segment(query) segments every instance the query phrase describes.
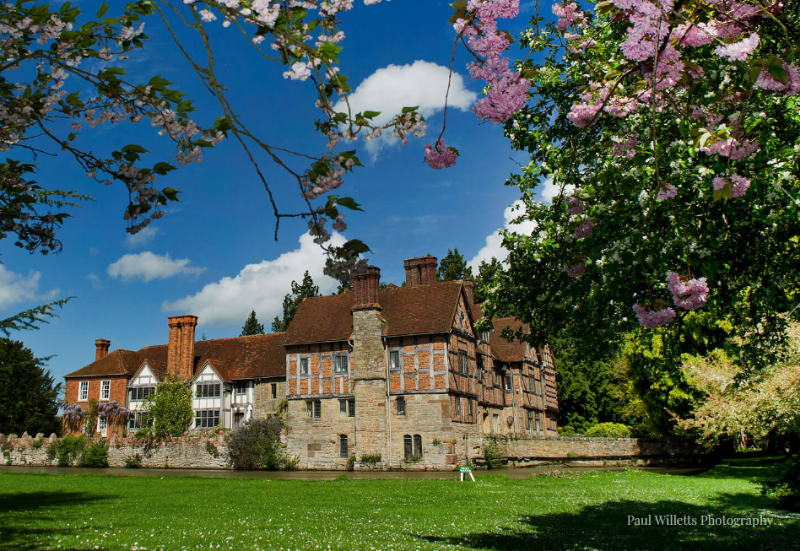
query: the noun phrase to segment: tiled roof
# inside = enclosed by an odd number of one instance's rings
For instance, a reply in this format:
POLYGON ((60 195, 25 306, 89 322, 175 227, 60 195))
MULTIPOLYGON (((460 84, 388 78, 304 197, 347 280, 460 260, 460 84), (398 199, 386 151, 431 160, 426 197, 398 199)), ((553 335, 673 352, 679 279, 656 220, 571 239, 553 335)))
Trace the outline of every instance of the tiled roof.
POLYGON ((526 349, 526 344, 515 339, 513 342, 509 342, 501 336, 502 330, 507 328, 513 331, 522 330, 523 333, 528 333, 528 329, 527 325, 513 318, 509 317, 505 318, 492 319, 494 330, 490 337, 490 344, 493 355, 502 362, 514 362, 524 360, 526 349))
MULTIPOLYGON (((209 361, 225 381, 265 377, 279 377, 285 375, 285 350, 281 345, 284 339, 285 333, 195 341, 194 372, 209 361)), ((136 352, 119 349, 110 353, 104 358, 66 376, 71 378, 120 375, 133 376, 146 360, 157 379, 163 379, 166 373, 168 345, 157 345, 143 348, 136 352)))
MULTIPOLYGON (((382 309, 381 315, 387 322, 384 332, 385 337, 418 334, 446 333, 451 330, 455 313, 462 287, 462 281, 449 281, 425 286, 403 287, 390 286, 379 291, 378 301, 382 309)), ((352 317, 351 310, 356 299, 351 291, 340 295, 306 298, 301 304, 286 334, 285 344, 295 344, 340 341, 348 339, 352 336, 352 317)))

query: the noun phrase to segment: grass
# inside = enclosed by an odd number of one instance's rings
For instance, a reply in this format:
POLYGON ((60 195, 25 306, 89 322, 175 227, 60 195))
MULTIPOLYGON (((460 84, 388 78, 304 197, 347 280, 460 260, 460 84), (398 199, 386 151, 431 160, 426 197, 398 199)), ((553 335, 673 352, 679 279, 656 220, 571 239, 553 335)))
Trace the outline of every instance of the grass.
POLYGON ((460 483, 457 479, 296 481, 255 479, 124 477, 0 473, 0 549, 142 550, 161 549, 405 550, 462 549, 494 550, 675 549, 800 549, 800 516, 777 509, 750 479, 772 468, 768 462, 734 461, 697 476, 681 476, 639 471, 587 472, 559 477, 542 475, 514 481, 502 475, 479 473, 475 483, 460 483), (772 518, 771 527, 699 526, 702 515, 772 518), (696 517, 697 526, 628 526, 628 516, 669 515, 696 517))

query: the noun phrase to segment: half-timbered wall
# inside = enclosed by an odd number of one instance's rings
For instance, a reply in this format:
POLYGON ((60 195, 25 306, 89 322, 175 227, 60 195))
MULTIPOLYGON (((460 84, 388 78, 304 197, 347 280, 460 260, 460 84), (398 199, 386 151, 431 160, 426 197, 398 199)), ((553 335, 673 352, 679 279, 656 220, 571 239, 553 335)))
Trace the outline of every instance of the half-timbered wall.
POLYGON ((390 383, 390 393, 395 394, 422 392, 443 392, 447 390, 447 348, 445 335, 423 335, 391 338, 386 339, 386 360, 390 383), (393 353, 399 361, 399 365, 394 368, 391 363, 393 353))
POLYGON ((287 347, 287 397, 292 398, 298 397, 327 395, 331 396, 348 395, 353 395, 353 379, 351 355, 349 345, 345 340, 341 342, 293 346, 287 347), (335 373, 335 356, 343 356, 347 358, 347 373, 335 373), (308 373, 304 374, 301 369, 301 364, 304 360, 308 362, 308 373))

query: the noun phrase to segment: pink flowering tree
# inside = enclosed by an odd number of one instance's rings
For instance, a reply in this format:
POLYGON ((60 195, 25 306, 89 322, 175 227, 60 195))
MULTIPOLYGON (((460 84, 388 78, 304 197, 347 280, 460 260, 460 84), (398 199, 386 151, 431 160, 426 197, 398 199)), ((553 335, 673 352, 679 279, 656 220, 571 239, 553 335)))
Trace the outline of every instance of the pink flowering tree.
POLYGON ((522 218, 536 222, 536 230, 530 237, 507 233, 504 243, 509 252, 506 282, 485 306, 491 311, 512 305, 532 327, 535 340, 548 340, 568 325, 590 345, 619 341, 620 336, 639 327, 660 329, 679 355, 686 315, 700 315, 727 322, 742 351, 760 354, 780 350, 788 315, 798 317, 800 248, 800 184, 800 5, 796 2, 715 0, 704 4, 641 0, 612 0, 593 4, 553 3, 554 24, 535 18, 519 42, 526 58, 515 65, 516 73, 530 79, 530 99, 504 127, 513 148, 530 152, 530 164, 510 180, 519 187, 526 207, 522 218), (552 202, 540 199, 543 186, 554 193, 552 202))

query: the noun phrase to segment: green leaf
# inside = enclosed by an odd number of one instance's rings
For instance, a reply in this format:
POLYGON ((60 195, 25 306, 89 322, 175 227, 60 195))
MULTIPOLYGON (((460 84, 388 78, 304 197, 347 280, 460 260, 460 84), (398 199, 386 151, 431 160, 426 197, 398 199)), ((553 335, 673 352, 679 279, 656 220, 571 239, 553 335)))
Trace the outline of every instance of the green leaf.
POLYGON ((362 117, 369 119, 371 119, 381 114, 379 113, 381 112, 373 111, 366 111, 362 113, 362 117))
POLYGON ((457 0, 451 4, 450 5, 453 9, 457 11, 460 10, 465 10, 467 7, 467 0, 457 0))
POLYGON ((372 251, 365 243, 364 244, 361 240, 356 239, 346 242, 343 246, 344 249, 350 250, 356 253, 361 254, 372 251))
POLYGON ((768 69, 772 77, 779 82, 783 84, 787 84, 788 76, 787 71, 781 66, 769 65, 768 69))
POLYGON ((448 19, 447 25, 451 25, 457 22, 458 19, 466 19, 466 11, 465 9, 463 10, 458 10, 454 12, 449 20, 448 19))
POLYGON ((337 198, 336 203, 337 205, 356 211, 364 211, 360 208, 360 204, 355 201, 349 197, 337 198))
POLYGON ((407 113, 417 111, 419 108, 419 106, 416 106, 412 107, 403 107, 401 112, 404 114, 407 113))
POLYGON ((730 199, 732 191, 732 183, 727 183, 722 189, 714 190, 713 197, 713 201, 716 202, 720 200, 726 200, 730 199))
POLYGON ((156 173, 163 174, 176 169, 176 168, 169 163, 165 162, 159 162, 154 165, 153 169, 156 173))
POLYGON ((130 144, 123 147, 122 150, 124 152, 146 153, 149 151, 147 150, 141 146, 134 144, 130 144))
POLYGON ((124 69, 117 67, 108 67, 101 71, 107 74, 121 75, 125 75, 126 74, 124 70, 124 69))
POLYGON ((164 188, 163 190, 162 188, 162 193, 171 201, 180 202, 180 201, 177 196, 178 193, 182 193, 178 190, 173 188, 164 188))
POLYGON ((227 117, 223 116, 218 118, 214 123, 213 126, 215 130, 224 132, 231 129, 232 127, 227 117))
POLYGON ((97 19, 101 18, 107 11, 109 7, 109 5, 108 4, 104 2, 98 10, 97 15, 97 19))

